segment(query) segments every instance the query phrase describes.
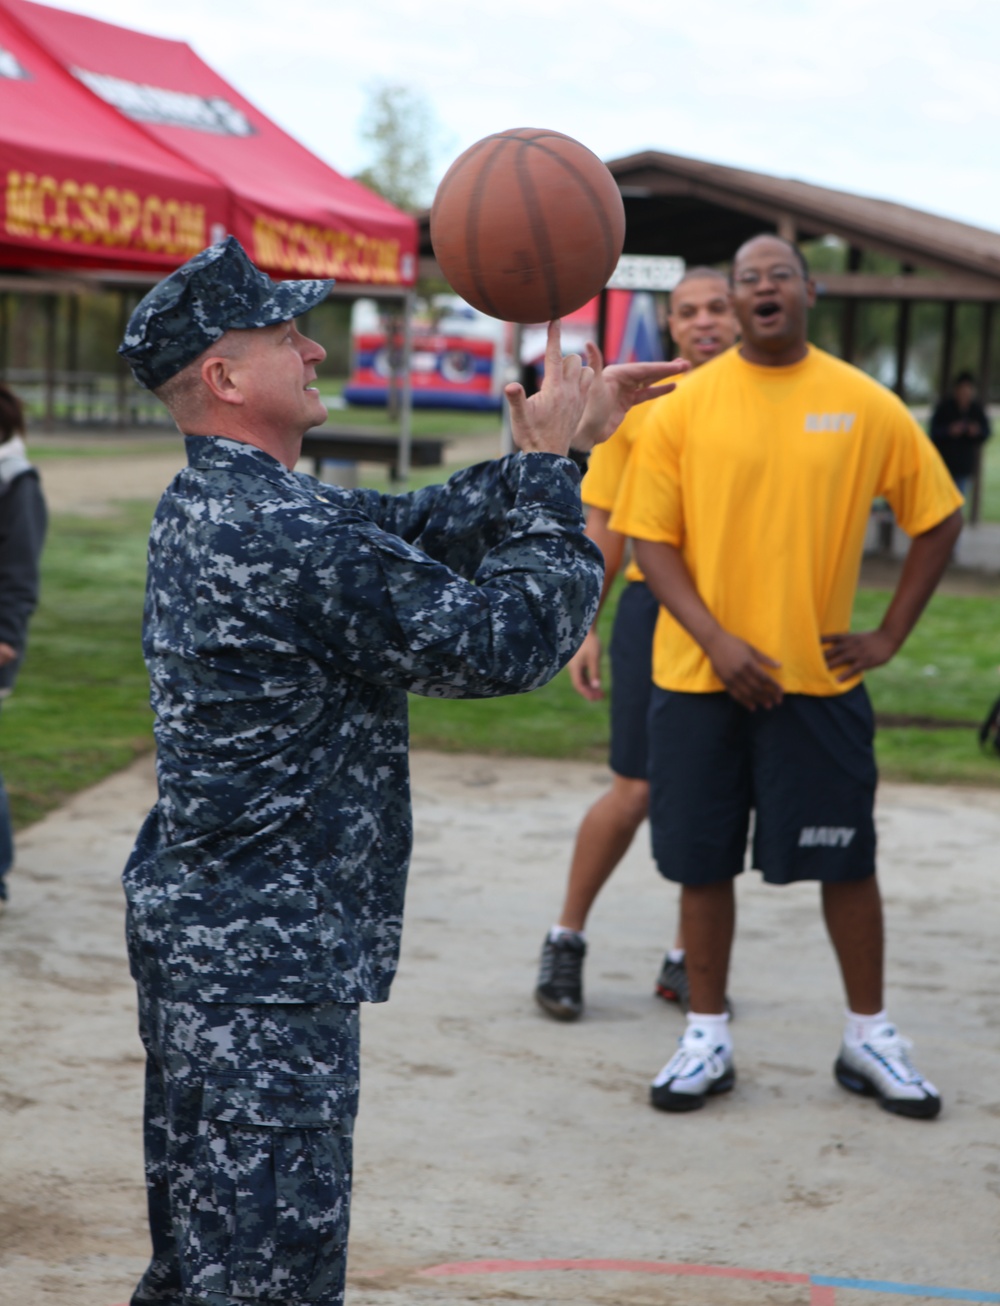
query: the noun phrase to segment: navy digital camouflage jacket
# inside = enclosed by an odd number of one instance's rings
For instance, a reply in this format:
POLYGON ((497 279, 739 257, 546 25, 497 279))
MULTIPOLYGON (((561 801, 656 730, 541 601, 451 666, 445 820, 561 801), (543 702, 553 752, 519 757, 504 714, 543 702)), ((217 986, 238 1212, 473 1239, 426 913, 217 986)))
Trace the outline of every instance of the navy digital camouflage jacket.
POLYGON ((253 446, 209 437, 187 437, 188 466, 166 489, 151 531, 143 642, 154 710, 159 794, 124 871, 132 974, 148 992, 182 1000, 242 1003, 385 1000, 396 967, 411 839, 406 694, 479 698, 527 691, 550 679, 577 648, 596 610, 602 570, 599 553, 583 534, 577 470, 571 461, 544 454, 516 455, 457 473, 447 484, 399 496, 338 489, 292 471, 253 446))

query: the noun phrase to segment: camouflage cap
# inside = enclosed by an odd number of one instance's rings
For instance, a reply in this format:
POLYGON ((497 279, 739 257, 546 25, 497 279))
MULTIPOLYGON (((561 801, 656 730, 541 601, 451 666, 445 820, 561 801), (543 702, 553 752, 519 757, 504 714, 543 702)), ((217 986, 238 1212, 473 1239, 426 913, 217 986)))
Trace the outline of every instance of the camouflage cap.
POLYGON ((232 236, 200 252, 153 288, 134 309, 117 352, 127 360, 138 384, 153 391, 199 356, 229 330, 262 328, 293 319, 324 300, 333 284, 332 280, 275 281, 255 267, 236 238, 232 236))

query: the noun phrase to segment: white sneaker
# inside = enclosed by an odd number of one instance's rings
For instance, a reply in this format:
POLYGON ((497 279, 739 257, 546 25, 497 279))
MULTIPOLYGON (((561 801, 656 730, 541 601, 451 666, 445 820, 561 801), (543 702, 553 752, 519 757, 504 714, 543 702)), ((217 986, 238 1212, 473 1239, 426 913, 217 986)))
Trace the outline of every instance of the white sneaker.
POLYGON ((901 1036, 893 1024, 885 1024, 861 1045, 853 1046, 843 1043, 834 1068, 835 1079, 849 1091, 878 1098, 883 1109, 908 1117, 929 1119, 937 1116, 941 1108, 941 1099, 935 1087, 918 1072, 909 1059, 910 1041, 901 1036))
POLYGON ((721 1044, 713 1047, 710 1043, 706 1031, 690 1024, 679 1041, 678 1050, 660 1071, 652 1083, 650 1090, 651 1104, 658 1109, 673 1112, 687 1111, 700 1108, 708 1097, 731 1090, 736 1080, 731 1048, 721 1044))

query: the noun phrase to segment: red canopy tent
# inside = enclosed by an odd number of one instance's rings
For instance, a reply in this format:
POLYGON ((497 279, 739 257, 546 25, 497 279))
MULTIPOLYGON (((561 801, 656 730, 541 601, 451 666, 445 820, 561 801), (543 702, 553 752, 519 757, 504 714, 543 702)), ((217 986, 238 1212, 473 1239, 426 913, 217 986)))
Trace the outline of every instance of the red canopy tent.
POLYGON ((0 265, 146 270, 160 276, 205 246, 226 224, 230 203, 224 187, 202 170, 163 147, 76 82, 0 5, 0 265))
MULTIPOLYGON (((117 140, 142 141, 151 158, 170 159, 177 179, 202 178, 207 193, 222 186, 229 199, 218 220, 242 242, 257 264, 278 276, 333 277, 341 282, 400 287, 412 286, 416 273, 417 228, 415 220, 355 182, 338 174, 268 119, 221 78, 183 42, 159 38, 25 0, 0 0, 0 48, 7 29, 18 28, 38 52, 50 55, 60 67, 49 69, 53 86, 60 71, 59 102, 31 130, 37 143, 75 137, 76 117, 69 96, 87 100, 90 119, 114 118, 117 134, 110 134, 102 156, 116 158, 117 140)), ((6 163, 10 121, 0 100, 0 159, 6 163)), ((218 206, 210 211, 205 199, 210 226, 218 206)))

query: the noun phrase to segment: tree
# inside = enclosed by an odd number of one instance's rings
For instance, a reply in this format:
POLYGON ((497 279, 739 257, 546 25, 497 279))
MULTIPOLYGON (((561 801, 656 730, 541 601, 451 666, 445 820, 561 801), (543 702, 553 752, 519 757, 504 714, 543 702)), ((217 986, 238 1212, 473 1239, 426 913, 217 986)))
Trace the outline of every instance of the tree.
POLYGON ((431 105, 421 92, 404 84, 384 83, 374 85, 369 92, 369 102, 358 125, 361 138, 370 148, 373 161, 354 178, 402 209, 410 212, 429 206, 433 193, 432 160, 438 148, 440 129, 431 105))

